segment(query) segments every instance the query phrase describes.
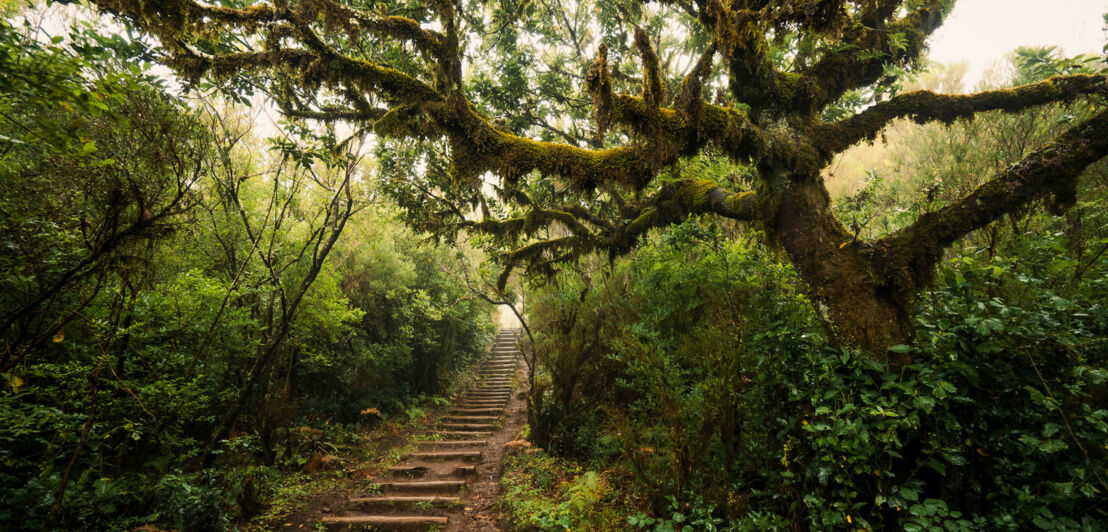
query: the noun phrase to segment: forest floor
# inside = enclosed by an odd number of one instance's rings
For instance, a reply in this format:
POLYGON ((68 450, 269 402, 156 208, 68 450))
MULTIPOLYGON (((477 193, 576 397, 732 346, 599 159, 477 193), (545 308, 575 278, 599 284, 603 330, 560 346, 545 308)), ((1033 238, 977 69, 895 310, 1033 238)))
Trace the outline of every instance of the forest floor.
POLYGON ((269 514, 248 528, 255 530, 424 530, 493 532, 507 529, 495 507, 502 488, 500 480, 507 443, 513 441, 526 424, 526 371, 515 346, 514 331, 500 334, 493 349, 459 392, 450 397, 450 404, 432 409, 421 419, 366 436, 364 445, 355 452, 338 457, 302 483, 294 483, 286 497, 269 514))

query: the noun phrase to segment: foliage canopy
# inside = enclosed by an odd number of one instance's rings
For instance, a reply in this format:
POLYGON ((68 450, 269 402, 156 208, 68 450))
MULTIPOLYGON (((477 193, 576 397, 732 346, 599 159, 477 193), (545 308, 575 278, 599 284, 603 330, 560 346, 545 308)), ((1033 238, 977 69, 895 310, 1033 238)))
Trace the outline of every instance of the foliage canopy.
POLYGON ((953 6, 951 0, 717 0, 557 2, 463 1, 362 3, 358 1, 308 0, 214 6, 191 1, 99 0, 95 3, 157 36, 166 62, 188 80, 215 79, 232 92, 260 88, 273 97, 288 117, 352 124, 355 136, 375 135, 383 149, 395 148, 405 157, 396 186, 419 227, 447 234, 461 229, 490 235, 503 252, 504 281, 517 264, 539 273, 591 251, 625 254, 646 231, 704 212, 758 223, 794 262, 822 319, 841 343, 863 346, 878 355, 906 338, 909 312, 917 292, 931 282, 944 249, 968 233, 1040 199, 1061 210, 1073 204, 1075 185, 1084 168, 1108 154, 1108 116, 1102 111, 1105 75, 1075 72, 1012 88, 970 94, 896 93, 901 74, 917 67, 926 40, 953 6), (948 123, 989 110, 1011 111, 1090 96, 1099 109, 961 199, 879 239, 860 240, 835 217, 820 173, 833 157, 857 142, 872 140, 893 119, 948 123), (696 157, 719 157, 733 168, 713 180, 683 173, 682 165, 696 157), (400 141, 423 140, 415 149, 400 141))

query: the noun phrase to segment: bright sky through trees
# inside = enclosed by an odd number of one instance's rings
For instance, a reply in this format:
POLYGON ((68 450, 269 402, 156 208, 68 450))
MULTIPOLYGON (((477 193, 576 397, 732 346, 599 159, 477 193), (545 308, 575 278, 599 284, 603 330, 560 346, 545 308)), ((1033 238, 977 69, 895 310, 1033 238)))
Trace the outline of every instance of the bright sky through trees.
POLYGON ((952 13, 929 40, 931 58, 939 63, 970 62, 965 85, 970 89, 979 81, 985 70, 1018 46, 1058 46, 1065 55, 1084 53, 1099 53, 1106 40, 1106 33, 1103 14, 1108 12, 1108 0, 959 0, 952 13))

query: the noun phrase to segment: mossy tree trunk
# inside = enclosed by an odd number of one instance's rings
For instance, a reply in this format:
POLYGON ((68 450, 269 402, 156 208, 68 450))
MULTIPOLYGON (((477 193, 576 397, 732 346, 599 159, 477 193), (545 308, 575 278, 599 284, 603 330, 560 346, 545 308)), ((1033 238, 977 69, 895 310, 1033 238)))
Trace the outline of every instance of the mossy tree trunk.
MULTIPOLYGON (((819 177, 810 177, 779 192, 774 207, 775 213, 766 226, 770 235, 788 254, 799 274, 808 283, 810 300, 835 343, 861 347, 879 356, 886 356, 888 346, 908 342, 907 309, 895 301, 884 285, 884 280, 875 274, 865 255, 866 246, 854 238, 832 213, 828 194, 819 177)), ((895 366, 907 362, 903 357, 890 360, 895 366)))

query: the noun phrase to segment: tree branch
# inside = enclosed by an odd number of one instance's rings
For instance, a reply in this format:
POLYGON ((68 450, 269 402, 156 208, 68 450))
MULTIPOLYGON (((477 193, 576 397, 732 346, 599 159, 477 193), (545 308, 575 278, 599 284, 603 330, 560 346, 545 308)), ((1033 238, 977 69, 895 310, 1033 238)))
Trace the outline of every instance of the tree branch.
POLYGON ((1108 91, 1107 77, 1103 75, 1090 75, 1081 74, 1055 77, 1039 82, 1008 89, 990 90, 968 95, 948 94, 938 94, 927 91, 917 91, 903 94, 877 104, 854 116, 835 123, 818 125, 809 135, 827 155, 837 154, 861 140, 871 140, 893 119, 909 117, 918 124, 937 120, 948 124, 959 118, 968 118, 979 112, 994 110, 1013 112, 1053 102, 1071 100, 1081 95, 1108 91))
POLYGON ((1060 136, 1051 144, 1036 151, 1020 162, 982 185, 972 193, 959 201, 940 210, 923 215, 911 225, 874 243, 873 265, 908 302, 914 292, 932 281, 935 266, 941 258, 945 249, 969 232, 983 227, 1004 215, 1021 209, 1028 203, 1041 199, 1051 199, 1055 210, 1067 208, 1075 202, 1077 179, 1087 167, 1108 155, 1108 111, 1103 111, 1074 126, 1060 136))
POLYGON ((778 79, 778 106, 799 113, 812 113, 837 100, 848 91, 868 86, 878 82, 885 74, 885 64, 900 64, 914 62, 923 51, 926 38, 939 27, 945 14, 945 0, 928 0, 922 7, 888 24, 879 24, 875 27, 868 27, 865 23, 876 19, 851 20, 843 30, 843 45, 837 50, 829 52, 810 67, 795 73, 781 74, 778 79))

